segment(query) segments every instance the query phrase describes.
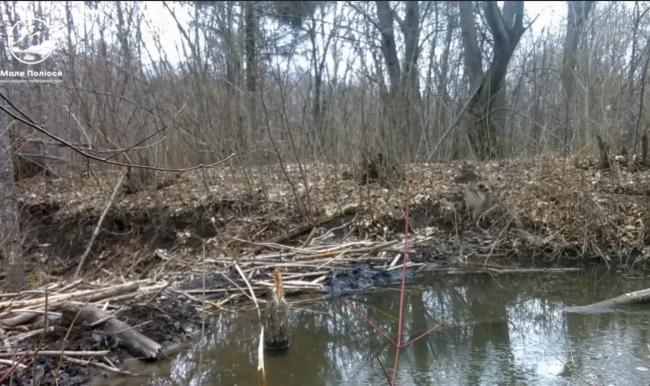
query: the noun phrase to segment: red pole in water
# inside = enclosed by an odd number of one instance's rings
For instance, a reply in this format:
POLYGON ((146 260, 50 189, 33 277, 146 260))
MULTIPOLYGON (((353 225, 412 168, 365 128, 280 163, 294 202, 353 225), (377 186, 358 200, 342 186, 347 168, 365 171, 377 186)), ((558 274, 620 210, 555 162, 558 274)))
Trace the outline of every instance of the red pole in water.
POLYGON ((398 327, 396 342, 396 351, 391 382, 391 386, 396 386, 397 374, 402 346, 402 342, 404 311, 405 294, 406 286, 406 277, 408 258, 408 245, 409 223, 409 187, 408 180, 405 172, 405 207, 404 240, 403 262, 400 292, 398 327))
POLYGON ((405 205, 404 216, 405 220, 404 227, 404 241, 402 275, 401 279, 400 294, 397 338, 394 340, 376 324, 354 307, 348 302, 344 300, 343 304, 349 308, 356 316, 365 321, 381 336, 387 340, 395 349, 395 357, 392 375, 389 377, 381 360, 377 357, 378 362, 384 371, 387 380, 391 386, 397 386, 397 376, 401 350, 428 336, 442 327, 443 323, 439 323, 413 338, 403 343, 404 313, 408 259, 409 225, 410 210, 409 203, 409 187, 408 180, 405 174, 405 205))

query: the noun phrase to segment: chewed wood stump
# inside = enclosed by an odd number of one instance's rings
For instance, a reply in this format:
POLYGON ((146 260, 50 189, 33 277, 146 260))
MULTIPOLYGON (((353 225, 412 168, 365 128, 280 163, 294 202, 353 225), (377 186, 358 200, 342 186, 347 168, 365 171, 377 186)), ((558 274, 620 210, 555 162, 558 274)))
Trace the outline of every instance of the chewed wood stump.
POLYGON ((271 299, 267 302, 264 321, 265 326, 265 349, 271 351, 280 351, 287 350, 290 344, 288 320, 289 318, 289 308, 284 296, 284 292, 281 272, 277 267, 273 273, 274 279, 275 287, 271 292, 271 299))

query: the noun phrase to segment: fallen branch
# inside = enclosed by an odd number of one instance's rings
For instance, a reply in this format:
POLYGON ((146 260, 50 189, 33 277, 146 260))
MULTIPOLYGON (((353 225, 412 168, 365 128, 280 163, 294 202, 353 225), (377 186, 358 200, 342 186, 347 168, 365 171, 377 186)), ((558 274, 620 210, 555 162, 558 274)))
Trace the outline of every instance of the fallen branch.
POLYGON ((7 357, 15 355, 22 355, 24 354, 32 356, 34 355, 41 356, 57 356, 61 355, 72 356, 81 356, 100 357, 105 356, 110 354, 110 350, 92 351, 87 351, 49 350, 43 350, 41 351, 23 351, 15 353, 0 353, 0 357, 7 357))
POLYGON ((61 307, 64 313, 64 318, 72 319, 78 312, 79 316, 79 320, 88 324, 92 324, 100 320, 106 319, 102 325, 104 330, 115 337, 133 356, 149 359, 160 359, 162 356, 162 346, 146 336, 136 331, 129 325, 113 317, 110 318, 108 313, 91 304, 85 304, 78 302, 64 302, 61 307))
POLYGON ((631 292, 612 298, 591 304, 582 306, 578 306, 568 307, 564 309, 564 312, 569 313, 600 313, 607 312, 614 308, 626 305, 647 303, 650 302, 650 288, 631 292))
POLYGON ((83 254, 80 260, 74 275, 75 279, 78 276, 91 250, 95 240, 100 231, 105 218, 110 208, 113 204, 118 193, 123 183, 124 179, 126 175, 126 172, 122 172, 117 183, 116 184, 110 198, 101 215, 94 230, 86 249, 83 254))
POLYGON ((426 271, 449 275, 461 275, 484 274, 496 275, 505 274, 537 274, 541 275, 546 274, 569 273, 580 272, 582 268, 488 268, 470 269, 448 268, 425 268, 426 271))
POLYGON ((138 374, 118 369, 118 368, 110 366, 97 362, 79 359, 66 356, 65 360, 79 365, 88 366, 88 365, 97 367, 103 370, 122 375, 137 376, 138 374))
POLYGON ((20 368, 22 369, 28 367, 24 365, 17 362, 11 361, 13 360, 0 359, 0 364, 4 365, 8 365, 14 367, 20 368))
MULTIPOLYGON (((121 294, 133 292, 138 290, 139 286, 137 282, 132 282, 108 287, 103 289, 92 289, 76 291, 71 293, 67 293, 49 296, 47 300, 50 305, 51 310, 54 305, 67 300, 88 301, 90 302, 97 301, 121 294)), ((18 308, 34 306, 39 306, 45 303, 46 299, 45 297, 41 297, 33 299, 17 301, 10 301, 0 302, 0 309, 11 307, 15 309, 18 308)))

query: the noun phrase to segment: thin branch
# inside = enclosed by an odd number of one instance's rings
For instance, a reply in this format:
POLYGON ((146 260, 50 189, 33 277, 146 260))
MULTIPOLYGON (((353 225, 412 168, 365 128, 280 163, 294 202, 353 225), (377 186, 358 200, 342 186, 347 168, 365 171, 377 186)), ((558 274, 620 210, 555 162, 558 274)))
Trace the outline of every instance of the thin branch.
POLYGON ((404 348, 431 334, 431 333, 436 331, 445 324, 442 321, 434 326, 422 333, 406 342, 404 342, 400 347, 404 348))
POLYGON ((261 311, 254 291, 248 279, 244 273, 239 266, 239 265, 236 261, 234 265, 236 270, 239 274, 245 283, 250 293, 252 299, 256 308, 258 316, 258 318, 261 322, 261 311))
MULTIPOLYGON (((113 161, 92 155, 76 147, 69 142, 51 133, 37 124, 31 122, 30 118, 25 119, 12 112, 4 106, 0 105, 0 109, 16 120, 28 126, 79 154, 88 159, 108 164, 117 166, 168 172, 185 172, 205 168, 209 168, 217 166, 224 163, 234 157, 237 153, 232 153, 222 160, 208 164, 201 164, 186 168, 164 168, 145 165, 140 165, 113 161)), ((14 107, 18 113, 26 117, 26 115, 20 110, 14 107)), ((6 97, 0 92, 0 97, 6 100, 6 97)))
POLYGON ((382 30, 380 26, 375 20, 373 17, 372 17, 366 12, 358 7, 350 1, 346 3, 354 10, 365 18, 367 22, 371 24, 380 31, 382 30))
POLYGON ((397 346, 396 342, 389 336, 383 331, 382 331, 380 327, 365 316, 348 302, 344 300, 343 304, 349 308, 352 312, 367 323, 378 333, 394 346, 397 346))
POLYGON ((100 217, 94 230, 90 240, 85 251, 80 260, 74 275, 75 279, 78 276, 91 250, 95 240, 100 230, 107 213, 114 202, 118 192, 119 192, 125 177, 127 173, 123 172, 120 176, 118 181, 106 206, 100 217))
POLYGON ((454 121, 447 129, 440 138, 427 157, 426 162, 430 162, 433 156, 438 150, 447 137, 458 124, 464 115, 472 100, 479 91, 481 87, 486 79, 486 75, 484 74, 479 82, 475 86, 471 93, 467 99, 464 105, 454 121))

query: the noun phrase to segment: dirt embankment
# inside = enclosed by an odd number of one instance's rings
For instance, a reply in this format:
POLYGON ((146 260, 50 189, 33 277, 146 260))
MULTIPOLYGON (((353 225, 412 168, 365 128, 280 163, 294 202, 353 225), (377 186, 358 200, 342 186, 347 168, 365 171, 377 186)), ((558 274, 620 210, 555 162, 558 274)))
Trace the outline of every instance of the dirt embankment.
MULTIPOLYGON (((117 317, 162 344, 177 341, 197 330, 199 311, 217 310, 248 299, 247 284, 263 300, 273 267, 281 266, 289 294, 299 292, 335 293, 394 281, 392 272, 403 262, 405 203, 409 208, 409 261, 414 268, 427 261, 438 267, 495 263, 534 266, 568 266, 597 261, 618 269, 646 269, 650 260, 647 185, 650 173, 623 167, 618 176, 547 156, 530 160, 492 162, 469 168, 465 163, 408 165, 405 179, 385 184, 358 184, 350 167, 326 165, 290 166, 284 172, 270 167, 253 170, 221 169, 166 179, 156 187, 130 194, 120 193, 111 207, 82 272, 86 282, 113 283, 128 280, 149 280, 145 285, 155 289, 120 304, 117 317), (463 193, 472 182, 463 178, 470 168, 484 184, 492 203, 500 209, 488 218, 476 218, 466 206, 463 193)), ((19 183, 26 256, 32 288, 69 278, 79 262, 117 178, 117 174, 102 174, 87 178, 77 176, 56 180, 36 178, 19 183)), ((96 328, 73 328, 67 339, 66 350, 109 349, 112 354, 106 358, 119 363, 121 345, 96 328)), ((89 376, 82 364, 46 357, 36 361, 34 374, 53 375, 56 368, 63 369, 69 385, 89 376)), ((41 336, 41 349, 61 350, 59 343, 69 329, 63 325, 41 336)), ((20 341, 19 347, 25 351, 40 341, 35 338, 20 341)), ((30 367, 20 378, 28 383, 32 372, 30 367)))
MULTIPOLYGON (((351 206, 356 209, 349 214, 318 225, 311 238, 337 227, 335 236, 358 240, 401 239, 404 229, 404 210, 408 192, 411 232, 437 234, 441 238, 432 244, 446 244, 439 252, 469 258, 485 258, 490 251, 492 256, 520 259, 553 259, 557 263, 565 259, 599 259, 604 263, 623 268, 641 268, 650 255, 645 243, 650 242, 648 186, 650 172, 621 167, 623 180, 592 167, 576 168, 577 162, 542 156, 531 160, 503 161, 480 164, 474 169, 490 188, 495 201, 503 207, 506 221, 474 222, 463 201, 463 175, 467 168, 465 163, 408 165, 405 180, 394 181, 390 187, 376 184, 360 185, 351 175, 349 166, 309 165, 302 171, 289 165, 287 175, 270 167, 253 170, 222 169, 209 171, 200 177, 189 175, 173 178, 160 189, 151 189, 119 196, 107 216, 90 258, 87 273, 107 271, 137 277, 163 273, 155 268, 161 264, 171 271, 180 267, 166 260, 176 252, 199 257, 206 242, 213 246, 207 253, 212 256, 233 257, 262 251, 251 243, 281 240, 296 245, 302 244, 313 229, 307 226, 351 206), (292 237, 291 232, 302 227, 305 231, 292 237)), ((57 180, 31 179, 20 184, 24 220, 25 248, 35 271, 47 261, 47 274, 65 274, 75 267, 104 207, 117 176, 112 173, 89 178, 76 177, 57 180)))

